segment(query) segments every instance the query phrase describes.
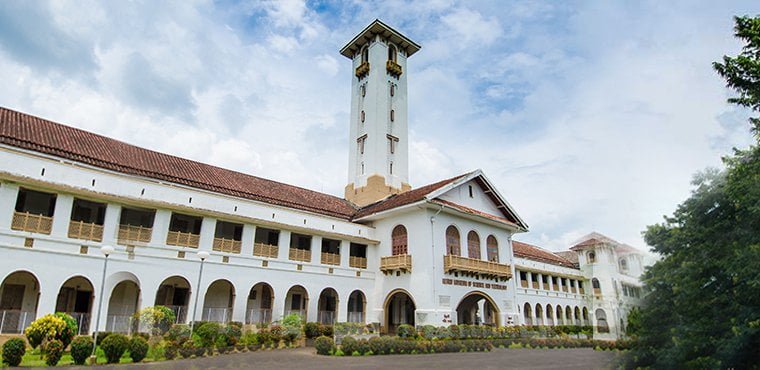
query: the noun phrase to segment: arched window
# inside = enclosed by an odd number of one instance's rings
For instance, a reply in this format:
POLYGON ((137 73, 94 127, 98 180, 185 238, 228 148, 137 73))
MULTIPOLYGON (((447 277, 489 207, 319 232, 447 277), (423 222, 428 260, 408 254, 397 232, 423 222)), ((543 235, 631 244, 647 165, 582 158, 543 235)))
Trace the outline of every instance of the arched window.
POLYGON ((619 263, 621 270, 627 270, 628 268, 627 264, 627 260, 624 258, 622 259, 620 259, 619 263))
POLYGON ((532 325, 532 308, 530 304, 526 302, 524 305, 524 324, 527 325, 532 325))
POLYGON ((608 323, 606 319, 606 314, 604 310, 602 309, 596 309, 595 314, 597 322, 597 331, 600 333, 607 333, 609 332, 609 328, 608 323))
POLYGON ((600 285, 600 284, 597 278, 593 278, 592 281, 592 285, 594 292, 595 295, 597 295, 601 294, 600 285))
POLYGON ((391 44, 390 43, 388 50, 388 60, 391 61, 396 62, 397 60, 397 50, 395 46, 391 44))
POLYGON ((397 225, 392 232, 392 255, 404 255, 408 254, 407 229, 402 225, 397 225))
POLYGON ((588 253, 588 259, 589 263, 595 263, 596 261, 596 256, 594 251, 588 253))
POLYGON ((361 55, 361 62, 364 63, 368 62, 368 45, 366 45, 362 48, 361 55))
POLYGON ((452 225, 447 228, 446 233, 446 240, 447 254, 451 255, 455 255, 457 256, 461 255, 460 242, 460 236, 458 231, 455 226, 452 225))
POLYGON ((496 239, 493 235, 489 235, 487 239, 487 253, 488 261, 493 262, 499 262, 499 258, 498 243, 496 239))
POLYGON ((480 259, 480 242, 479 235, 474 231, 469 231, 467 240, 468 244, 468 258, 480 259))

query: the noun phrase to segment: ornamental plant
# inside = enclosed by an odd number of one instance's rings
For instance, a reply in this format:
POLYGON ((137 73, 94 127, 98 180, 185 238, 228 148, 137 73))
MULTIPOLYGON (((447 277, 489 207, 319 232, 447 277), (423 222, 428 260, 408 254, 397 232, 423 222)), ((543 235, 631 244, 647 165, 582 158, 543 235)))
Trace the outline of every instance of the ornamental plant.
POLYGON ((121 334, 114 333, 110 335, 104 339, 100 346, 104 352, 108 363, 118 363, 125 352, 129 346, 129 341, 127 337, 121 334))
POLYGON ((12 367, 18 366, 21 362, 24 355, 26 351, 26 344, 23 339, 17 338, 13 338, 5 342, 2 348, 2 362, 12 367))
POLYGON ((417 334, 415 329, 413 326, 406 324, 401 324, 397 329, 397 333, 398 337, 405 338, 414 338, 417 334))
POLYGON ((60 340, 64 348, 68 345, 76 332, 76 321, 67 314, 59 313, 57 314, 48 314, 34 321, 26 328, 24 332, 31 347, 36 348, 46 341, 56 340, 60 340), (72 328, 71 324, 72 320, 74 324, 72 328))
POLYGON ((331 337, 321 336, 316 338, 314 343, 317 353, 321 355, 329 355, 333 353, 336 349, 334 341, 331 337))
POLYGON ((282 325, 285 330, 284 339, 287 344, 291 344, 292 343, 299 338, 300 338, 303 332, 303 320, 299 315, 295 314, 291 314, 284 317, 282 321, 282 325))
POLYGON ((45 347, 45 363, 49 366, 56 366, 60 360, 63 354, 64 348, 63 342, 57 339, 53 339, 46 342, 45 347))
POLYGON ((70 349, 71 355, 75 365, 83 365, 92 352, 93 346, 93 339, 89 336, 78 336, 71 343, 71 347, 70 349))
POLYGON ((196 329, 195 328, 195 333, 198 337, 200 346, 206 348, 213 348, 217 338, 222 332, 222 328, 220 324, 213 322, 205 322, 196 329))
POLYGON ((159 306, 148 307, 135 314, 136 318, 138 318, 141 326, 149 330, 154 335, 164 335, 176 321, 176 315, 169 307, 159 306))
POLYGON ((304 324, 304 331, 306 338, 311 339, 313 339, 319 336, 320 336, 320 324, 315 322, 308 322, 304 324))
POLYGON ((130 339, 128 348, 130 357, 134 363, 138 363, 142 361, 147 355, 149 348, 148 342, 143 338, 139 336, 136 336, 130 339))
POLYGON ((164 339, 172 343, 180 345, 187 341, 191 336, 191 331, 189 325, 183 324, 174 324, 164 335, 164 339))

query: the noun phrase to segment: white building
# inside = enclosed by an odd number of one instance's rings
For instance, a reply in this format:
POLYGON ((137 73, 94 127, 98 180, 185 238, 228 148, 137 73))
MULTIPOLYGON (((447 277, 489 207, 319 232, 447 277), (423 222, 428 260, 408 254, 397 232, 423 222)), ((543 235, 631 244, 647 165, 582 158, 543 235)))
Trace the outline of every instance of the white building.
POLYGON ((406 61, 421 47, 381 22, 376 20, 340 51, 353 62, 348 182, 344 199, 152 151, 8 109, 0 110, 0 334, 19 332, 35 318, 51 312, 69 312, 79 320, 82 333, 93 330, 101 289, 100 331, 129 331, 131 315, 142 308, 162 304, 175 310, 179 322, 202 320, 254 323, 275 321, 292 312, 312 321, 376 323, 389 332, 401 324, 481 323, 494 325, 595 323, 595 317, 614 335, 627 307, 637 302, 624 294, 639 295, 641 263, 636 254, 607 238, 589 238, 573 248, 579 263, 512 239, 529 227, 480 170, 414 189, 408 184, 406 61), (115 246, 103 276, 104 259, 100 247, 115 246), (197 251, 207 251, 211 256, 201 264, 197 251), (595 277, 601 284, 598 294, 590 288, 595 277), (595 252, 598 263, 587 259, 595 252))

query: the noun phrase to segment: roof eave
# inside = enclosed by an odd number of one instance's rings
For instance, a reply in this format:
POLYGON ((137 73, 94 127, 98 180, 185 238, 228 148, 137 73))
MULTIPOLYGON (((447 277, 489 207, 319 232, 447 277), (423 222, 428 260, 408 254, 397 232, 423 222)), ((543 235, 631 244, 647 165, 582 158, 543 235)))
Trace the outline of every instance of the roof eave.
POLYGON ((355 52, 361 46, 356 46, 360 40, 366 40, 370 38, 368 36, 380 33, 382 31, 384 35, 389 38, 399 47, 405 50, 408 57, 412 55, 421 49, 421 46, 378 19, 376 19, 371 23, 355 37, 350 41, 340 50, 340 54, 352 60, 355 52))

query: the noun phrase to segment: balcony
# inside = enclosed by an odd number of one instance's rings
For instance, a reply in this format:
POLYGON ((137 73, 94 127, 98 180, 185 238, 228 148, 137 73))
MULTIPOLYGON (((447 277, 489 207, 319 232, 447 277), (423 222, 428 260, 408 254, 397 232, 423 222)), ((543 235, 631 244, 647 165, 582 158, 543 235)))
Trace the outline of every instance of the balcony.
POLYGON ((338 254, 322 252, 321 255, 321 262, 322 264, 335 265, 340 265, 340 255, 338 254))
POLYGON ((524 288, 528 288, 528 281, 526 280, 521 280, 521 287, 524 288))
POLYGON ((126 225, 119 225, 117 240, 118 244, 127 244, 130 242, 136 242, 149 243, 151 240, 152 232, 152 228, 144 227, 140 226, 126 225))
POLYGON ((399 77, 402 73, 402 68, 399 64, 394 61, 390 60, 389 59, 386 63, 386 69, 388 73, 396 77, 399 77))
POLYGON ((168 245, 179 246, 184 247, 197 248, 199 244, 200 235, 187 232, 175 231, 168 231, 166 243, 168 245))
POLYGON ((71 221, 69 225, 68 233, 68 237, 72 238, 95 241, 99 242, 102 241, 103 235, 103 226, 93 223, 86 223, 82 221, 71 221))
POLYGON ((395 270, 400 270, 404 272, 410 272, 412 268, 412 260, 411 255, 405 254, 403 255, 399 255, 382 257, 380 263, 380 270, 386 273, 395 270))
POLYGON ((254 246, 253 255, 255 256, 271 258, 278 258, 278 249, 279 249, 277 245, 272 245, 261 243, 255 243, 254 246))
POLYGON ((543 290, 550 290, 549 284, 547 283, 543 283, 543 290))
POLYGON ((532 288, 535 289, 539 289, 539 285, 537 281, 533 281, 532 284, 532 288))
POLYGON ((599 288, 593 288, 594 295, 599 296, 601 296, 601 289, 599 288))
MULTIPOLYGON (((458 256, 452 255, 446 255, 444 258, 444 271, 448 273, 457 272, 468 274, 474 274, 506 280, 512 277, 511 270, 509 265, 458 256)), ((538 283, 534 281, 534 287, 538 288, 538 283)))
POLYGON ((305 262, 310 262, 311 260, 311 250, 305 249, 290 248, 289 251, 289 260, 305 262))
POLYGON ((212 250, 220 252, 240 254, 241 250, 242 242, 237 240, 232 239, 218 238, 214 238, 213 243, 212 250))
POLYGON ((585 294, 584 288, 579 288, 579 292, 581 295, 585 294))
POLYGON ((41 215, 28 213, 29 212, 20 212, 16 211, 13 215, 11 228, 15 230, 32 232, 46 234, 51 234, 52 222, 53 218, 41 215))
POLYGON ((364 257, 349 256, 349 266, 352 267, 356 268, 365 269, 367 268, 367 259, 364 257))
POLYGON ((370 67, 370 66, 369 62, 362 62, 356 69, 355 73, 356 77, 360 79, 369 73, 370 67))

